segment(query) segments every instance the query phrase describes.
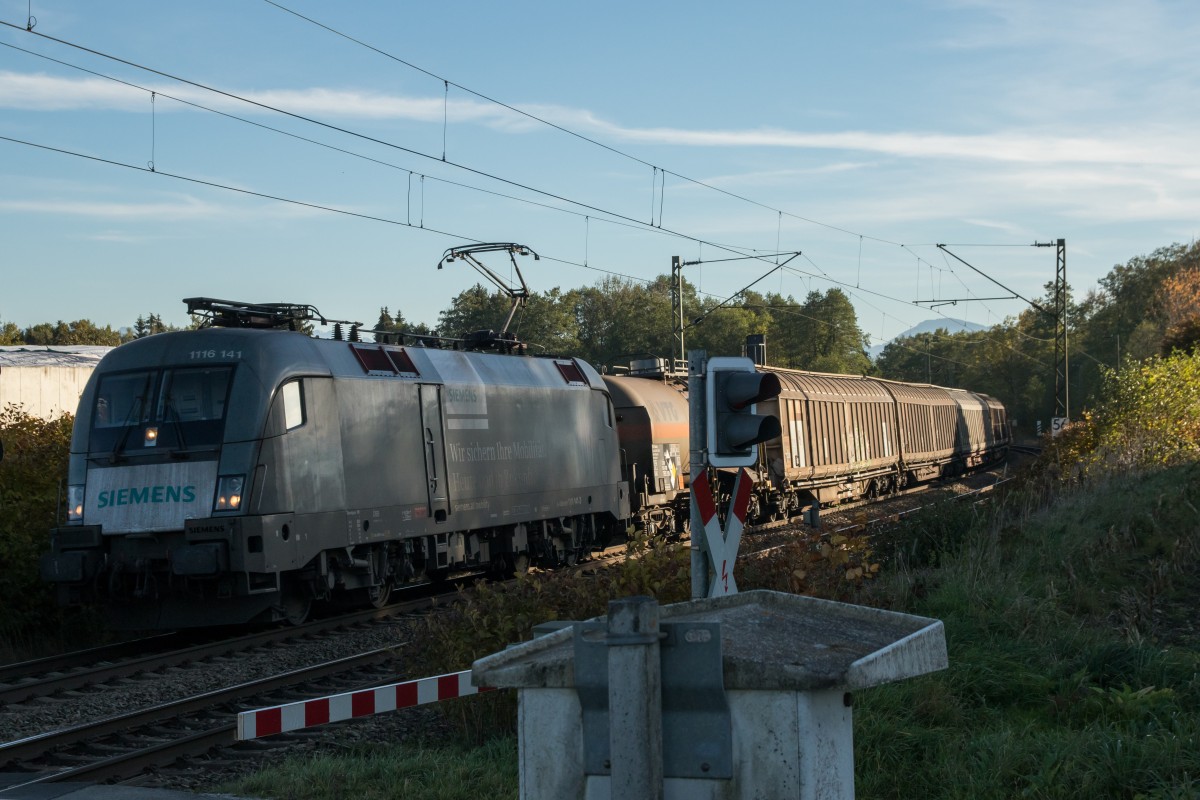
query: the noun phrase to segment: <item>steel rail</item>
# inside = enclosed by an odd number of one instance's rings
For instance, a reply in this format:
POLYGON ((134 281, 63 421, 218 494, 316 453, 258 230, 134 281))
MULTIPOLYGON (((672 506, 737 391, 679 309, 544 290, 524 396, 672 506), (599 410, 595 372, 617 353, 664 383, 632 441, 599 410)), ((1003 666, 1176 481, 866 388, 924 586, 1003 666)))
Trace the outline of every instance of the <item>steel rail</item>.
MULTIPOLYGON (((406 601, 379 609, 366 609, 308 623, 300 626, 276 628, 163 653, 158 653, 75 671, 42 679, 0 688, 0 705, 10 704, 131 675, 232 653, 267 644, 299 638, 360 623, 396 616, 436 602, 435 598, 423 598, 418 600, 406 601)), ((93 651, 77 651, 60 657, 82 656, 93 651)), ((23 664, 37 665, 40 661, 23 664)))
POLYGON ((29 677, 78 667, 102 661, 124 658, 144 651, 146 647, 167 642, 178 637, 179 633, 171 632, 149 637, 120 642, 23 661, 0 665, 0 683, 9 683, 29 677))
MULTIPOLYGON (((133 732, 138 728, 206 711, 211 712, 227 704, 241 702, 281 689, 370 666, 384 661, 394 652, 394 645, 221 689, 100 720, 0 744, 0 764, 18 761, 27 761, 50 755, 55 750, 82 742, 89 742, 114 733, 133 732)), ((132 777, 147 767, 169 763, 183 753, 175 753, 168 758, 164 756, 173 745, 195 753, 194 743, 223 732, 228 735, 223 743, 233 744, 236 716, 234 720, 197 734, 114 756, 95 763, 59 771, 43 773, 20 786, 85 778, 92 780, 132 777), (122 764, 142 763, 138 769, 126 775, 122 764), (138 761, 142 753, 152 754, 155 759, 138 761)), ((19 787, 7 786, 5 792, 19 787)))

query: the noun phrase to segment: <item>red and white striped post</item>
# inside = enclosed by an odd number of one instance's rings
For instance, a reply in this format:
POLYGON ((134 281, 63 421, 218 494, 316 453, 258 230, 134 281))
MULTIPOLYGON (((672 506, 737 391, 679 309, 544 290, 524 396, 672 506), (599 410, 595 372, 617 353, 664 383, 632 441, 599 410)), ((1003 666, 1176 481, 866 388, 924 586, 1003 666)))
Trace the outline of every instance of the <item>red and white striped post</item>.
POLYGON ((376 688, 344 693, 239 713, 237 724, 237 740, 248 740, 329 723, 364 717, 494 690, 490 687, 476 687, 472 685, 470 670, 391 684, 376 688))
POLYGON ((702 471, 692 483, 694 503, 702 524, 702 531, 693 530, 693 537, 702 536, 711 578, 707 590, 707 598, 736 594, 737 588, 733 573, 733 567, 739 547, 753 486, 753 478, 746 469, 741 468, 735 480, 732 497, 723 530, 716 512, 716 501, 706 473, 702 471))

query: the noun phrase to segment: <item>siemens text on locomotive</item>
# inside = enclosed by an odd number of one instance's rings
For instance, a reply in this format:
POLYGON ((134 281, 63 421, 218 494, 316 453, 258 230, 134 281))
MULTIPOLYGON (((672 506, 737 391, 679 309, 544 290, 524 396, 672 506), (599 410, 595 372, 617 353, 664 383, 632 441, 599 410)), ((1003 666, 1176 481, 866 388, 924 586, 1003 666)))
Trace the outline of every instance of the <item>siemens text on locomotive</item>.
MULTIPOLYGON (((82 395, 71 444, 67 521, 54 530, 42 575, 57 585, 61 601, 100 600, 119 627, 145 629, 304 619, 313 601, 342 598, 382 604, 393 588, 476 567, 510 574, 532 563, 571 563, 634 525, 652 533, 685 531, 688 505, 688 407, 684 389, 661 369, 604 378, 583 360, 353 341, 357 336, 316 339, 292 330, 314 313, 310 306, 250 305, 193 297, 188 309, 211 312, 213 327, 149 336, 118 347, 102 360, 82 395)), ((765 409, 781 418, 782 436, 759 447, 752 518, 789 517, 804 507, 887 493, 911 483, 952 474, 1001 458, 1009 440, 1003 405, 983 394, 874 379, 777 370, 784 392, 765 409)))

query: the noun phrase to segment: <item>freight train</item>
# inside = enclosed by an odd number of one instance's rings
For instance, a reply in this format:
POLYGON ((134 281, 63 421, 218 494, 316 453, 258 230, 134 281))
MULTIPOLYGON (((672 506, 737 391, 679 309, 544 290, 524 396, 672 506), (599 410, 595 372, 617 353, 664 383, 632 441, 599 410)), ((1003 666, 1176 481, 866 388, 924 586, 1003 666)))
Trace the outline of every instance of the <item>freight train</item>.
MULTIPOLYGON (((687 527, 688 407, 684 390, 663 374, 603 376, 583 360, 356 341, 358 332, 318 340, 298 331, 315 311, 308 306, 256 305, 192 298, 188 311, 207 310, 211 326, 137 339, 110 352, 97 367, 82 396, 71 442, 65 523, 54 529, 41 574, 57 586, 60 602, 102 602, 116 628, 149 629, 303 620, 316 600, 386 603, 392 589, 472 568, 510 574, 534 564, 572 563, 635 526, 650 532, 679 533, 687 527)), ((957 472, 1000 457, 1009 439, 1002 405, 980 394, 869 379, 779 371, 784 390, 770 408, 783 422, 783 436, 760 447, 754 515, 781 518, 806 505, 887 492, 912 482, 957 472)), ((478 342, 509 353, 516 348, 510 340, 481 337, 478 342)))
MULTIPOLYGON (((876 378, 810 372, 762 366, 780 379, 781 394, 758 405, 758 413, 778 417, 782 434, 759 446, 756 464, 748 468, 755 482, 747 515, 752 523, 792 518, 804 510, 886 495, 916 484, 960 474, 998 462, 1006 457, 1011 434, 1004 405, 988 395, 957 389, 876 378)), ((689 436, 685 376, 673 376, 665 358, 637 363, 631 377, 604 377, 618 414, 618 430, 636 523, 651 533, 683 532, 688 514, 689 436)), ((734 471, 719 470, 714 484, 726 494, 732 487, 734 471)))

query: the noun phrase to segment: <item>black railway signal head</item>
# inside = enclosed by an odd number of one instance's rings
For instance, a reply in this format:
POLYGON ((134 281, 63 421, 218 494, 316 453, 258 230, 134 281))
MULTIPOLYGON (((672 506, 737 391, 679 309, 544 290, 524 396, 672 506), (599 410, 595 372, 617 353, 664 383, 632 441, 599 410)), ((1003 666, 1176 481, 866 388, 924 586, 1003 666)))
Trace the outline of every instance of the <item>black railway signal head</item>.
POLYGON ((758 458, 756 445, 781 435, 781 426, 777 416, 756 413, 756 403, 776 397, 782 389, 777 375, 769 372, 758 372, 750 358, 716 357, 708 360, 706 387, 706 421, 709 464, 719 467, 752 466, 758 458))

